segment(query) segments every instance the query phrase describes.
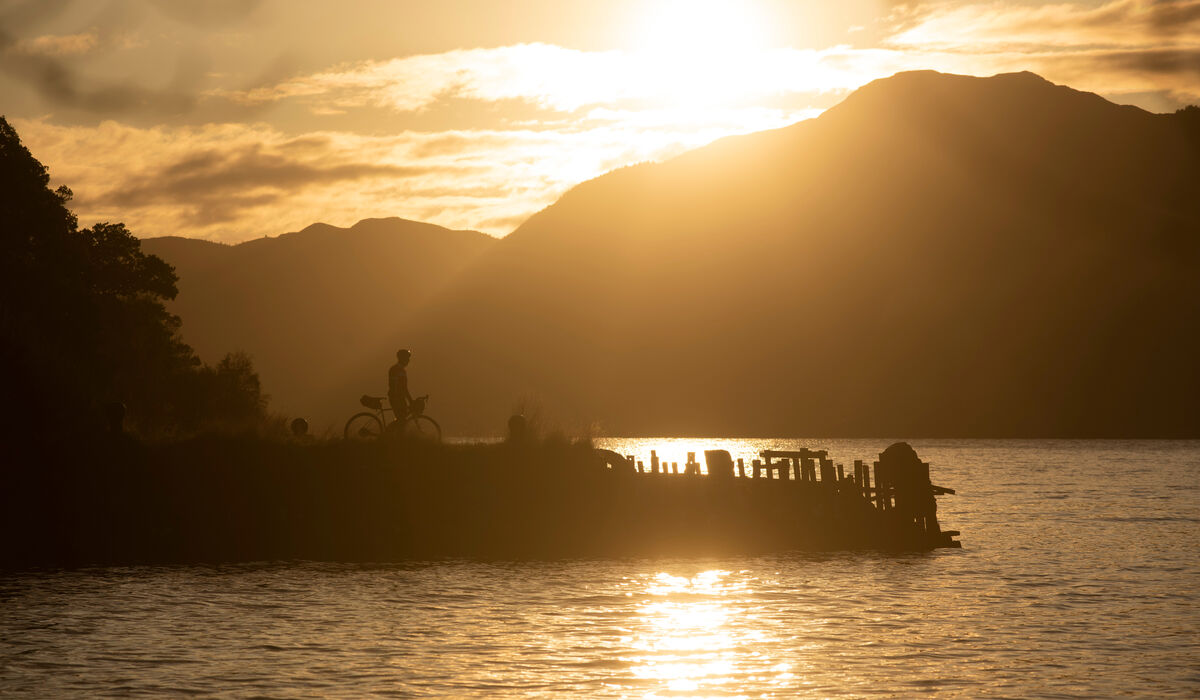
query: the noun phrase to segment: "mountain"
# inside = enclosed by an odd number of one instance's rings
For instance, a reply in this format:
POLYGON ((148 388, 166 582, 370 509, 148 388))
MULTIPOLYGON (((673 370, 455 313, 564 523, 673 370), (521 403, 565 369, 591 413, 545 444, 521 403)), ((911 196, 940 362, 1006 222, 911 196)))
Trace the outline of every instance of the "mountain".
POLYGON ((212 250, 194 242, 147 243, 179 268, 184 337, 201 351, 242 347, 253 353, 280 409, 340 424, 362 391, 380 392, 395 345, 414 349, 409 381, 415 393, 432 393, 431 411, 452 435, 495 434, 516 404, 527 402, 567 429, 594 424, 607 434, 953 437, 1200 437, 1200 132, 1197 109, 1155 115, 1021 73, 979 78, 921 71, 873 81, 819 117, 777 130, 728 138, 670 160, 624 168, 580 184, 499 242, 471 233, 424 228, 426 248, 400 236, 358 240, 351 233, 320 226, 287 236, 212 250), (174 255, 190 245, 194 264, 174 255))
POLYGON ((142 250, 159 256, 177 268, 179 295, 169 308, 183 319, 182 336, 206 361, 214 361, 233 348, 251 353, 274 409, 293 415, 315 416, 321 423, 335 423, 356 406, 358 395, 385 392, 383 377, 403 339, 401 330, 414 312, 497 242, 488 235, 472 231, 456 231, 425 223, 391 218, 363 220, 348 229, 317 223, 297 232, 230 245, 175 237, 143 239, 142 250))
POLYGON ((579 185, 502 240, 473 273, 446 290, 415 318, 408 334, 415 349, 412 383, 427 386, 466 433, 496 425, 517 396, 530 396, 568 425, 596 422, 607 434, 949 436, 1199 436, 1200 330, 1200 130, 1192 112, 1160 116, 1051 83, 1029 72, 979 78, 922 71, 876 80, 817 118, 778 130, 725 139, 666 162, 624 168, 579 185))

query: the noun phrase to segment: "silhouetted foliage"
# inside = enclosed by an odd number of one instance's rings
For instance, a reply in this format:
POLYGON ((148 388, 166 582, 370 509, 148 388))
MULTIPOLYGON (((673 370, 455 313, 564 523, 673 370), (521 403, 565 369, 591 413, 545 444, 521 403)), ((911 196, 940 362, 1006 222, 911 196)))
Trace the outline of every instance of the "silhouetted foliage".
POLYGON ((255 370, 251 359, 245 352, 233 352, 228 354, 214 367, 203 367, 196 375, 199 385, 194 421, 203 422, 208 417, 217 417, 223 423, 231 427, 246 425, 261 417, 265 401, 262 392, 259 378, 255 370))
POLYGON ((1200 106, 1194 105, 1189 105, 1176 111, 1174 115, 1176 119, 1181 125, 1193 147, 1194 148, 1200 148, 1200 106))
POLYGON ((145 432, 190 431, 212 424, 245 425, 261 419, 265 403, 250 359, 242 354, 230 354, 214 368, 204 366, 178 334, 180 319, 169 313, 162 302, 175 298, 177 278, 172 267, 158 257, 142 253, 139 242, 122 223, 98 223, 82 230, 67 205, 73 193, 65 187, 50 191, 48 170, 24 147, 12 126, 0 116, 0 218, 4 226, 0 239, 0 360, 16 420, 6 423, 7 429, 34 437, 101 430, 101 405, 117 402, 126 404, 131 423, 145 432))

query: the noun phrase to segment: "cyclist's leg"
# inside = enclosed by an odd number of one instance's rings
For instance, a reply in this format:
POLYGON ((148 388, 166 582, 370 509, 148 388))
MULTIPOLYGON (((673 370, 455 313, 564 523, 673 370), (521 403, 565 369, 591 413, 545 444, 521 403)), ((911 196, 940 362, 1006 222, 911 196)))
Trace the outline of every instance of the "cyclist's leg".
POLYGON ((393 395, 388 396, 391 407, 393 422, 387 426, 401 431, 408 418, 407 404, 406 400, 403 396, 393 395))

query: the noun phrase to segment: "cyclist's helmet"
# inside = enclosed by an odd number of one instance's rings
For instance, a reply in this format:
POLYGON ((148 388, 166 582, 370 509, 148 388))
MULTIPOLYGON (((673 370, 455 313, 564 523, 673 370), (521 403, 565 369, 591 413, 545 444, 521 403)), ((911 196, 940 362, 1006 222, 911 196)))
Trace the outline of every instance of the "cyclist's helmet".
POLYGON ((412 354, 410 350, 402 348, 396 352, 396 356, 398 360, 405 360, 410 359, 412 354))

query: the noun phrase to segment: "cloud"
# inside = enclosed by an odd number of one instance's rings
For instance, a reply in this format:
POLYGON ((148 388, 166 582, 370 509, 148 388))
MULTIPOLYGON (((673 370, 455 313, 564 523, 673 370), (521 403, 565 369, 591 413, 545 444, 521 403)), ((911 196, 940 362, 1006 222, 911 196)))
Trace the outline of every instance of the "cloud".
MULTIPOLYGON (((1196 53, 1200 48, 1200 1, 1115 0, 1098 6, 1077 4, 1031 5, 997 2, 956 5, 941 3, 899 7, 890 14, 891 33, 877 47, 763 48, 726 53, 716 49, 679 54, 627 51, 585 51, 538 43, 454 51, 348 64, 248 90, 212 90, 209 95, 248 105, 296 102, 315 114, 381 109, 403 114, 435 113, 453 100, 498 105, 506 101, 523 102, 576 121, 580 116, 643 112, 707 118, 706 113, 759 106, 780 96, 848 92, 874 79, 905 70, 930 69, 979 75, 1014 70, 1033 70, 1054 81, 1110 95, 1160 91, 1183 100, 1200 93, 1196 53), (1088 60, 1094 62, 1092 72, 1082 69, 1088 60)), ((830 105, 817 102, 806 107, 820 109, 830 105)))
POLYGON ((8 50, 18 54, 59 57, 60 56, 73 56, 87 53, 99 46, 99 39, 95 33, 88 32, 68 35, 44 35, 33 38, 18 41, 8 50))
POLYGON ((190 154, 178 161, 126 179, 105 195, 105 203, 124 209, 142 208, 157 204, 175 205, 190 210, 193 221, 202 226, 233 221, 245 210, 275 204, 283 197, 295 197, 314 186, 349 186, 360 179, 405 178, 430 172, 425 168, 357 162, 331 163, 301 160, 286 154, 287 146, 277 152, 268 151, 260 144, 247 144, 228 151, 210 148, 190 154))
POLYGON ((597 120, 587 129, 495 129, 365 135, 342 131, 315 132, 296 137, 264 125, 214 124, 197 127, 136 127, 107 120, 96 127, 59 125, 43 120, 13 120, 28 148, 49 167, 54 184, 68 184, 77 194, 72 206, 84 224, 99 220, 124 221, 138 236, 183 235, 232 242, 299 229, 318 220, 345 226, 364 218, 394 215, 502 235, 577 183, 628 163, 665 158, 725 135, 736 125, 706 125, 699 129, 643 127, 615 120, 597 120))
POLYGON ((768 49, 730 54, 714 53, 668 57, 623 51, 583 51, 544 44, 526 44, 496 48, 460 50, 381 61, 360 62, 250 90, 213 90, 207 94, 250 105, 295 100, 308 103, 313 111, 381 107, 400 112, 424 111, 449 98, 494 102, 516 99, 567 114, 586 108, 635 101, 670 107, 725 106, 751 103, 777 94, 837 90, 857 87, 878 76, 879 65, 897 57, 897 52, 856 49, 842 46, 825 49, 768 49))
POLYGON ((54 105, 98 114, 113 115, 135 112, 175 115, 190 111, 196 104, 196 87, 204 71, 197 59, 179 61, 174 81, 166 88, 149 88, 126 81, 97 82, 84 76, 79 69, 77 59, 107 44, 125 46, 131 41, 128 37, 116 37, 110 42, 103 41, 95 31, 70 35, 44 35, 31 39, 18 40, 0 25, 0 69, 7 75, 30 86, 44 99, 54 105))
POLYGON ((923 5, 898 9, 892 16, 897 30, 883 42, 890 49, 916 55, 957 56, 976 70, 1032 70, 1053 81, 1111 96, 1152 92, 1170 95, 1178 103, 1200 99, 1200 0, 1155 1, 1151 0, 1115 0, 1098 6, 1077 4, 1029 5, 994 2, 953 6, 923 5))
POLYGON ((587 52, 543 44, 524 44, 500 48, 459 50, 380 61, 364 61, 293 79, 271 86, 241 91, 215 90, 211 94, 250 104, 296 98, 320 98, 312 100, 326 108, 377 106, 402 111, 417 111, 450 96, 489 101, 519 98, 571 111, 583 104, 616 100, 624 94, 613 64, 620 60, 620 52, 587 52))
MULTIPOLYGON (((64 0, 31 0, 0 5, 0 74, 27 87, 61 117, 90 119, 116 117, 147 122, 168 122, 193 114, 199 118, 247 118, 252 111, 225 103, 205 102, 200 95, 212 75, 208 69, 216 55, 209 43, 180 41, 179 37, 162 31, 149 37, 135 33, 148 15, 146 2, 75 3, 64 0), (89 6, 87 29, 68 34, 36 34, 42 25, 70 26, 76 10, 89 6), (165 81, 131 77, 148 72, 131 66, 132 62, 173 65, 173 74, 165 81), (143 56, 113 59, 117 53, 147 47, 156 42, 158 46, 143 56), (202 105, 207 108, 202 115, 197 111, 202 105)), ((261 0, 206 0, 194 2, 155 1, 160 13, 174 19, 176 23, 207 29, 240 23, 261 6, 261 0)), ((259 80, 266 80, 285 67, 279 58, 259 80)))
POLYGON ((180 71, 171 86, 164 89, 155 89, 122 82, 111 83, 93 87, 71 66, 51 55, 28 54, 15 56, 4 62, 4 72, 30 85, 45 99, 54 105, 102 115, 113 116, 136 112, 168 116, 184 114, 194 109, 196 102, 195 91, 187 88, 195 83, 196 71, 180 71))
POLYGON ((1200 42, 1200 0, 1155 1, 1151 0, 1116 0, 1098 6, 1075 4, 1028 5, 997 2, 953 6, 925 5, 901 9, 892 16, 901 28, 886 40, 889 46, 925 49, 965 49, 975 52, 1020 47, 1046 48, 1121 47, 1163 48, 1163 44, 1195 45, 1200 42))

